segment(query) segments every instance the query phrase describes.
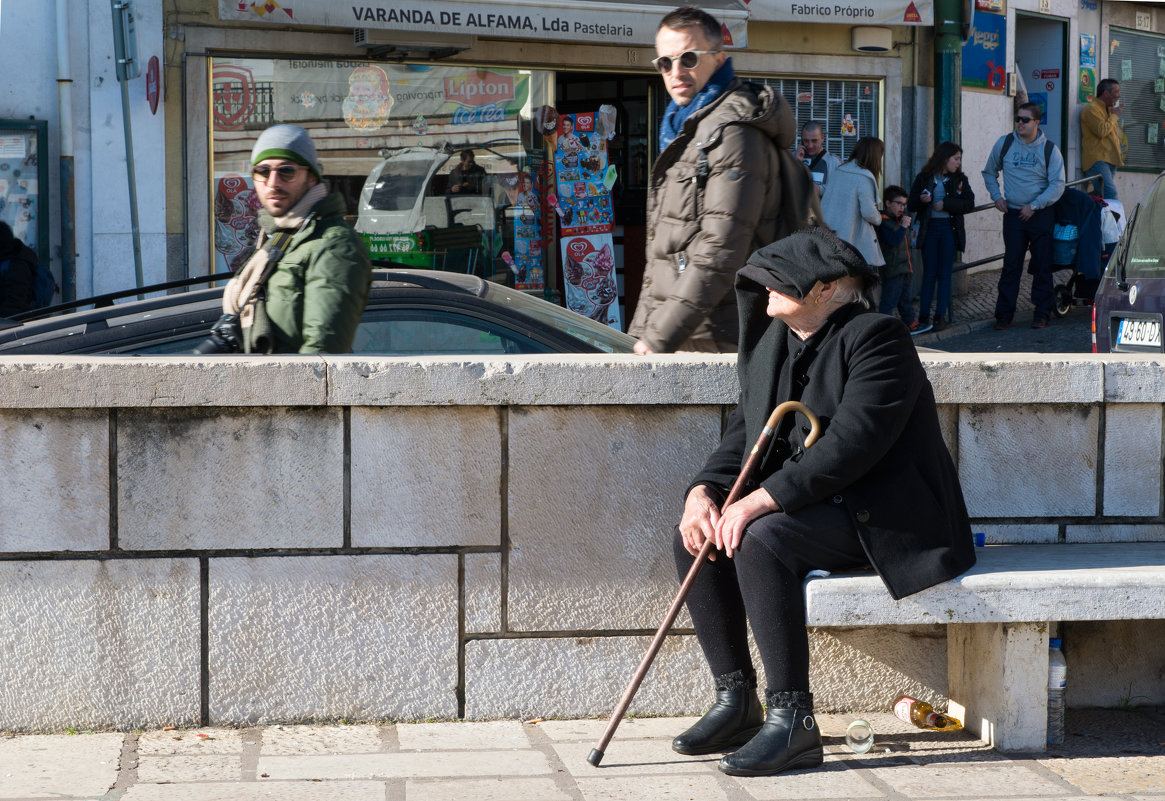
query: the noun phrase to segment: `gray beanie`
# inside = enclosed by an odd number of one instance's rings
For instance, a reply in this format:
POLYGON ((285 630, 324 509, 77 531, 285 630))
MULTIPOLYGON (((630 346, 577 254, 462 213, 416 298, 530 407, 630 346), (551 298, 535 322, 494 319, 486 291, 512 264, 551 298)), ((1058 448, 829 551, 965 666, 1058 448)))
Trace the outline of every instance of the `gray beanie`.
POLYGON ((301 127, 287 124, 270 126, 260 136, 252 149, 251 164, 253 166, 268 158, 283 158, 308 167, 318 178, 322 179, 322 169, 319 163, 315 145, 307 131, 301 127))

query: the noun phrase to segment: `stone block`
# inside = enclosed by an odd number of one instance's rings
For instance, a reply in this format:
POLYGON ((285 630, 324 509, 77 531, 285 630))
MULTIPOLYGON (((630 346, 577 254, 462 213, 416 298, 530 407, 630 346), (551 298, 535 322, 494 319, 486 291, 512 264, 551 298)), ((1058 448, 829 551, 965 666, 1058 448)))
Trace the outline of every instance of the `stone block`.
POLYGON ((671 532, 681 513, 684 491, 720 439, 720 407, 663 407, 645 414, 639 409, 612 407, 524 407, 510 410, 509 540, 511 545, 507 598, 510 628, 521 631, 657 628, 677 589, 671 532))
POLYGON ((986 544, 990 545, 1011 544, 1040 544, 1057 543, 1059 535, 1059 526, 1055 524, 1020 524, 988 523, 971 520, 972 532, 983 532, 986 536, 986 544))
POLYGON ((0 562, 0 631, 6 632, 0 646, 0 730, 31 731, 95 728, 153 728, 165 725, 188 726, 198 723, 200 703, 199 569, 195 559, 140 559, 0 562))
POLYGON ((963 722, 966 729, 1000 751, 1044 751, 1046 747, 1048 631, 1045 623, 984 624, 953 624, 948 627, 948 652, 949 712, 963 722))
POLYGON ((351 411, 351 516, 352 544, 358 547, 417 547, 487 545, 499 546, 501 539, 500 493, 502 476, 500 411, 492 407, 398 407, 390 408, 356 408, 351 411))
POLYGON ((1096 406, 1070 405, 970 405, 961 407, 959 425, 959 472, 969 513, 973 517, 1008 517, 1092 516, 1096 509, 1097 473, 1098 411, 1096 406))
POLYGON ((1127 621, 1069 621, 1060 623, 1059 634, 1063 639, 1063 647, 1069 670, 1066 695, 1068 708, 1089 707, 1121 708, 1165 705, 1165 620, 1132 620, 1127 621))
POLYGON ((1165 395, 1165 362, 1160 355, 1146 354, 1121 354, 1117 356, 1106 357, 1104 365, 1105 394, 1104 401, 1123 403, 1144 403, 1159 404, 1165 395))
POLYGON ((328 357, 328 404, 346 406, 421 406, 432 405, 507 406, 530 405, 734 404, 740 395, 735 370, 735 354, 668 354, 646 357, 628 354, 556 354, 478 358, 450 357, 424 357, 371 360, 366 357, 346 356, 328 357))
POLYGON ((1160 488, 1162 481, 1162 405, 1158 403, 1107 404, 1106 408, 1104 440, 1102 444, 1104 455, 1104 475, 1103 514, 1107 516, 1158 516, 1161 506, 1160 488))
POLYGON ((120 410, 117 423, 119 545, 128 550, 336 547, 343 545, 343 421, 340 409, 315 408, 231 409, 194 408, 179 410, 120 410))
MULTIPOLYGON (((465 644, 465 715, 467 719, 526 718, 534 717, 563 718, 610 715, 639 664, 652 638, 643 636, 493 640, 474 640, 465 644)), ((712 698, 711 677, 694 635, 674 635, 667 637, 631 705, 629 713, 666 715, 703 714, 712 698)))
POLYGON ((1136 524, 1130 523, 1114 523, 1110 524, 1075 525, 1069 523, 1066 527, 1066 542, 1071 543, 1105 543, 1128 542, 1158 542, 1165 541, 1165 524, 1157 523, 1136 524))
POLYGON ((326 402, 325 363, 321 357, 275 356, 260 359, 239 355, 215 355, 207 356, 168 357, 0 356, 0 408, 142 408, 208 406, 320 406, 326 402))
POLYGON ((465 632, 473 634, 491 632, 500 632, 502 628, 501 611, 501 556, 497 553, 466 553, 464 559, 465 632))
POLYGON ((938 404, 937 409, 943 441, 957 466, 958 440, 958 412, 959 408, 957 404, 938 404))
POLYGON ((457 713, 458 609, 457 556, 452 554, 228 558, 210 559, 209 628, 210 714, 215 724, 236 725, 324 721, 454 717, 457 713))
POLYGON ((945 627, 940 625, 814 628, 810 630, 811 678, 815 707, 819 712, 890 709, 899 694, 906 693, 940 707, 946 703, 947 681, 947 648, 945 627))
POLYGON ((71 409, 67 410, 6 410, 0 411, 0 461, 5 467, 0 473, 0 552, 69 551, 103 550, 110 547, 109 464, 109 418, 106 410, 71 409))
POLYGON ((1014 354, 987 357, 983 354, 928 354, 921 356, 939 403, 1014 404, 1059 404, 1066 403, 1093 404, 1101 402, 1105 396, 1105 363, 1093 356, 1014 354))

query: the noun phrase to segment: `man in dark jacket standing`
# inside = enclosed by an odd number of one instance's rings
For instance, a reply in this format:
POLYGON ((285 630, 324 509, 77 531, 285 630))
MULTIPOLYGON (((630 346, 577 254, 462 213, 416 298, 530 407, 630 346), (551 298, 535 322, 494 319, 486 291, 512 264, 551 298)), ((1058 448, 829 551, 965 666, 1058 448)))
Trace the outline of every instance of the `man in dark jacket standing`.
POLYGON ((7 223, 0 221, 0 317, 7 317, 29 310, 32 305, 35 275, 38 262, 36 253, 15 236, 11 228, 7 223))
POLYGON ((745 83, 734 76, 731 60, 722 49, 720 22, 698 8, 684 7, 671 12, 662 19, 656 37, 657 65, 672 100, 660 124, 660 155, 652 169, 648 204, 646 264, 641 294, 629 331, 637 339, 636 353, 687 351, 735 352, 738 335, 733 279, 751 252, 785 234, 778 218, 782 201, 780 159, 776 148, 789 149, 796 138, 795 119, 787 103, 769 88, 745 83))
POLYGON ((238 314, 246 351, 265 353, 349 353, 370 289, 372 264, 362 241, 344 218, 347 210, 341 194, 326 192, 314 143, 305 129, 292 125, 275 125, 262 132, 252 151, 252 178, 262 208, 259 215, 261 231, 254 255, 225 288, 223 303, 225 314, 238 314), (265 294, 265 307, 255 304, 265 294))

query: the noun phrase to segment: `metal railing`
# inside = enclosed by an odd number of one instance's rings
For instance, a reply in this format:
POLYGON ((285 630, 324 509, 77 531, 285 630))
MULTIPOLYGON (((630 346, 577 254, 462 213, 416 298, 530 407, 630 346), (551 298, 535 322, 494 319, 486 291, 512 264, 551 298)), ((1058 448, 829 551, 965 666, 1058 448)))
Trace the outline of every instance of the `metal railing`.
MULTIPOLYGON (((1003 259, 1004 252, 994 256, 982 258, 972 262, 957 262, 953 267, 952 272, 957 272, 984 265, 1003 259)), ((1093 176, 1091 175, 1065 183, 1065 187, 1071 187, 1092 182, 1102 182, 1102 177, 1097 175, 1093 176)), ((997 209, 993 202, 974 207, 968 214, 988 210, 997 209)))

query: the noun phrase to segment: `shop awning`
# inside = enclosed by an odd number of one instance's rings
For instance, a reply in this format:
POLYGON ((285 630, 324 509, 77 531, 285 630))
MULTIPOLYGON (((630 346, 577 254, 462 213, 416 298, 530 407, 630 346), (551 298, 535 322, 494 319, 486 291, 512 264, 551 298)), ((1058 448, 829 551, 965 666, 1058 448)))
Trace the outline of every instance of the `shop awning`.
MULTIPOLYGON (((585 42, 641 46, 652 45, 660 18, 678 4, 677 0, 438 0, 306 0, 219 0, 219 19, 232 21, 410 32, 473 35, 484 37, 535 39, 544 41, 585 42)), ((705 0, 699 5, 720 20, 727 29, 726 43, 733 47, 745 47, 749 5, 743 0, 705 0)))
POLYGON ((853 25, 903 25, 934 26, 934 0, 811 0, 751 0, 749 7, 752 21, 802 22, 853 25))

